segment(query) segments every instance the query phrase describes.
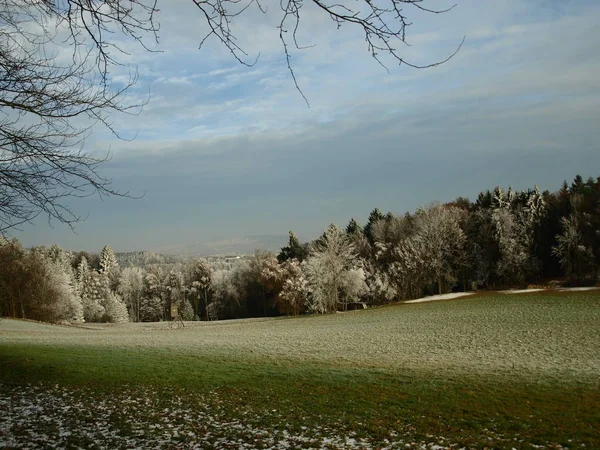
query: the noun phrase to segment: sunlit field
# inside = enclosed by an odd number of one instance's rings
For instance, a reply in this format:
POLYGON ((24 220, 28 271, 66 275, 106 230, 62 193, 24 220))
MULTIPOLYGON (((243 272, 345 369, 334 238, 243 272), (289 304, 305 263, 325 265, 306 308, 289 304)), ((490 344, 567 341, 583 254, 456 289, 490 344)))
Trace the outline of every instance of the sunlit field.
POLYGON ((81 447, 244 448, 532 448, 531 444, 546 447, 591 448, 600 446, 600 291, 558 293, 482 294, 455 300, 389 306, 360 311, 295 318, 258 319, 214 322, 189 322, 178 328, 165 323, 119 324, 86 324, 78 328, 9 320, 0 321, 0 395, 0 447, 81 447))

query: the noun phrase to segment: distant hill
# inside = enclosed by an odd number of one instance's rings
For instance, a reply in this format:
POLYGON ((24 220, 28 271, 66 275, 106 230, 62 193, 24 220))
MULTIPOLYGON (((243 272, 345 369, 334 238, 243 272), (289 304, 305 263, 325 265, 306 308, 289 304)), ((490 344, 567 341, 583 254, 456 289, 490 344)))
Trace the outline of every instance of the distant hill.
POLYGON ((278 253, 287 242, 288 235, 258 235, 211 242, 197 242, 165 245, 144 251, 116 252, 117 259, 121 267, 136 266, 144 266, 152 264, 171 264, 184 263, 191 258, 216 256, 224 258, 250 254, 258 249, 278 253))

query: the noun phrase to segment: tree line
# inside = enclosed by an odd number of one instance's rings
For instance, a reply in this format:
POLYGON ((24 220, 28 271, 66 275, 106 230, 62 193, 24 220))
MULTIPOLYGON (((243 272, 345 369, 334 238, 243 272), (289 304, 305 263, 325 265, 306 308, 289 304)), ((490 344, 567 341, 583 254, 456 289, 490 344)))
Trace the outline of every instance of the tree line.
POLYGON ((57 246, 26 249, 16 240, 3 240, 0 244, 0 313, 4 316, 52 322, 133 322, 171 320, 175 313, 184 320, 208 320, 313 313, 328 313, 364 305, 377 305, 439 293, 545 284, 555 279, 564 284, 591 285, 597 283, 600 258, 600 179, 577 176, 570 185, 566 182, 554 193, 536 188, 520 191, 498 187, 480 193, 474 202, 461 197, 447 204, 431 203, 405 215, 385 214, 375 207, 364 226, 352 218, 344 230, 333 223, 313 242, 301 243, 294 233, 290 231, 288 244, 277 254, 261 251, 236 260, 198 259, 177 260, 146 255, 143 264, 120 268, 115 252, 107 245, 99 255, 64 250, 57 246))

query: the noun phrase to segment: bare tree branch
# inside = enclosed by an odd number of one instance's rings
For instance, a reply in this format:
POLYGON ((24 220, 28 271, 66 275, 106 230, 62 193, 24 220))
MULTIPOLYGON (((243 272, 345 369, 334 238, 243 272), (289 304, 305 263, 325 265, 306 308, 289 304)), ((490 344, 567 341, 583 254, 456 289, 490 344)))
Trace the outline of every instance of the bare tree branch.
MULTIPOLYGON (((331 18, 337 28, 346 25, 354 27, 362 32, 370 54, 381 66, 388 70, 381 58, 381 54, 388 55, 399 64, 403 64, 416 69, 430 68, 443 64, 455 56, 464 43, 464 38, 450 55, 442 60, 424 65, 420 65, 406 60, 397 48, 397 44, 406 45, 406 31, 411 24, 403 10, 406 6, 424 12, 434 14, 445 13, 453 9, 456 5, 441 10, 431 9, 423 6, 423 0, 358 0, 344 4, 340 3, 330 3, 323 0, 309 0, 331 18)), ((203 39, 201 45, 210 37, 216 37, 232 54, 240 63, 251 66, 255 64, 246 60, 248 54, 238 43, 233 31, 233 20, 256 2, 262 12, 267 13, 256 0, 193 0, 195 4, 203 13, 210 30, 203 39)), ((288 70, 295 86, 309 107, 309 102, 300 87, 292 65, 289 42, 290 38, 295 48, 299 50, 313 46, 299 46, 297 39, 297 35, 301 21, 301 12, 305 0, 280 0, 282 15, 278 28, 288 70), (288 19, 292 21, 288 28, 288 19)))

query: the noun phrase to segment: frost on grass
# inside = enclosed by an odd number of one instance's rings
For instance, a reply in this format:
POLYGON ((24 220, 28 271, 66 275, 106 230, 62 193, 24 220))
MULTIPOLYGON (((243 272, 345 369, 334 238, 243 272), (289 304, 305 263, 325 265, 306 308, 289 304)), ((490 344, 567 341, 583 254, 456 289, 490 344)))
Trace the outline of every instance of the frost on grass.
POLYGON ((234 417, 216 392, 205 394, 186 394, 183 399, 174 392, 147 388, 123 389, 105 396, 84 389, 69 389, 57 386, 25 385, 18 388, 0 387, 0 448, 195 448, 244 449, 248 448, 277 449, 305 448, 324 449, 409 448, 438 449, 455 448, 445 438, 428 435, 426 440, 415 439, 409 434, 392 431, 379 441, 357 435, 353 432, 344 434, 342 425, 334 423, 298 427, 290 426, 277 410, 263 411, 258 414, 248 408, 239 408, 234 417))
MULTIPOLYGON (((334 420, 313 422, 309 419, 305 425, 299 425, 276 409, 255 411, 251 407, 231 404, 215 391, 207 393, 192 393, 179 390, 160 388, 123 387, 109 392, 97 392, 90 388, 68 388, 56 386, 26 384, 17 388, 0 385, 0 448, 77 448, 212 449, 380 449, 458 450, 462 446, 443 436, 420 432, 413 425, 398 423, 397 428, 381 433, 376 437, 361 435, 354 431, 347 431, 343 423, 334 420)), ((519 435, 506 435, 486 428, 480 431, 480 442, 494 442, 502 448, 522 447, 523 441, 519 435)), ((535 448, 563 449, 559 444, 548 443, 535 448)))
POLYGON ((563 293, 555 297, 546 294, 498 295, 392 306, 342 314, 296 318, 268 318, 214 322, 190 322, 182 329, 170 329, 166 323, 99 324, 82 327, 58 327, 6 320, 0 321, 0 345, 40 345, 129 350, 133 349, 192 355, 196 357, 275 360, 290 364, 307 363, 365 366, 394 370, 398 368, 429 369, 466 372, 470 374, 508 372, 536 379, 590 380, 597 382, 600 371, 600 334, 596 332, 600 318, 599 291, 563 293))

